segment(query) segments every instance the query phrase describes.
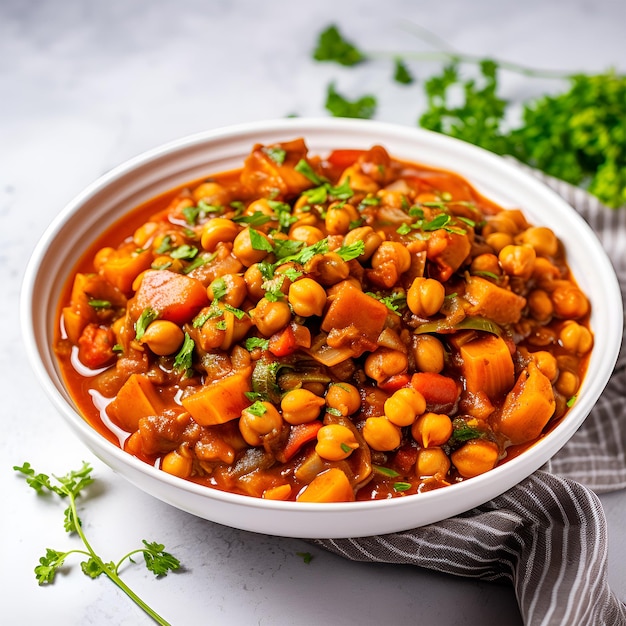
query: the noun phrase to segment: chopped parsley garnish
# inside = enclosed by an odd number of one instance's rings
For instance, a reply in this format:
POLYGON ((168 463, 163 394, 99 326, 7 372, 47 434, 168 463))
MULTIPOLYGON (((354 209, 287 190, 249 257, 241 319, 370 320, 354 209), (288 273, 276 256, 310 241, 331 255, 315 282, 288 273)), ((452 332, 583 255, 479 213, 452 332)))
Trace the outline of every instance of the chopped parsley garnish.
POLYGON ((328 181, 320 176, 315 172, 311 166, 305 159, 301 159, 295 166, 294 169, 298 172, 304 176, 317 186, 322 185, 328 181))
POLYGON ((340 445, 341 450, 345 453, 349 453, 352 452, 353 449, 347 444, 342 442, 340 445))
POLYGON ((192 260, 197 256, 199 251, 197 247, 187 244, 183 244, 170 251, 169 255, 174 259, 187 260, 192 260))
POLYGON ((135 331, 136 339, 140 341, 149 325, 158 318, 158 314, 155 310, 150 307, 148 307, 143 310, 135 324, 135 331))
POLYGON ((170 235, 165 235, 161 242, 154 252, 157 254, 164 254, 171 250, 172 246, 172 239, 170 235))
POLYGON ((247 408, 247 411, 254 415, 259 417, 263 415, 267 412, 267 408, 261 401, 257 400, 251 406, 247 408))
POLYGON ((343 261, 349 261, 358 257, 365 252, 365 244, 363 240, 359 240, 351 244, 343 246, 336 250, 336 252, 340 257, 343 261))
POLYGON ((297 552, 296 555, 302 558, 305 564, 309 564, 313 558, 313 555, 309 552, 297 552))
POLYGON ((256 337, 248 337, 245 342, 245 348, 249 351, 259 348, 263 350, 267 350, 269 346, 269 340, 256 337))
POLYGON ((209 204, 202 200, 195 206, 184 207, 182 210, 183 215, 188 224, 195 225, 201 219, 205 218, 208 214, 215 213, 223 213, 223 207, 209 204))
POLYGON ((245 223, 251 226, 260 226, 269 222, 272 221, 272 216, 267 215, 260 211, 256 211, 251 215, 246 215, 236 216, 232 218, 232 221, 238 223, 245 223))
POLYGON ((569 408, 571 408, 575 403, 577 399, 577 397, 578 396, 574 395, 567 400, 566 405, 569 408))
MULTIPOLYGON (((334 416, 341 416, 342 414, 340 410, 336 408, 332 407, 326 407, 326 412, 334 416)), ((342 451, 343 449, 345 453, 348 450, 344 450, 343 445, 345 445, 346 444, 342 444, 342 451)))
POLYGON ((372 465, 373 470, 378 473, 391 478, 394 478, 399 476, 398 472, 392 469, 382 466, 376 465, 372 465))
POLYGON ((184 372, 186 377, 190 376, 192 372, 193 360, 193 352, 195 345, 193 340, 188 333, 185 333, 185 337, 182 345, 178 353, 176 354, 174 362, 174 369, 184 372))
POLYGON ((228 288, 226 282, 223 277, 219 277, 213 281, 210 285, 214 300, 219 300, 227 294, 228 288))
POLYGON ((265 146, 260 150, 265 154, 273 161, 278 165, 282 165, 284 162, 287 154, 285 150, 279 147, 273 146, 265 146))
POLYGON ((216 256, 215 252, 208 255, 199 254, 195 257, 191 263, 182 270, 184 274, 188 274, 199 267, 200 267, 213 261, 216 256))
POLYGON ((273 250, 272 244, 263 235, 253 228, 249 228, 249 233, 251 246, 255 250, 261 251, 272 252, 273 250))

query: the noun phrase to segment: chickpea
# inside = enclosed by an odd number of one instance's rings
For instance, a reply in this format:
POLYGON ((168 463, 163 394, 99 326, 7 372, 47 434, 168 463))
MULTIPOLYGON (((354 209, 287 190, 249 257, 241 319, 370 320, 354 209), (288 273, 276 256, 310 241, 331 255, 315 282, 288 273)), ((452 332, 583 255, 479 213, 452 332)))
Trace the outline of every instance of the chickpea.
POLYGON ((558 239, 552 230, 546 227, 530 227, 520 234, 517 239, 522 243, 532 246, 537 255, 545 257, 554 257, 558 251, 558 239))
POLYGON ((339 202, 331 204, 326 212, 325 225, 326 230, 329 235, 345 235, 350 229, 350 225, 359 219, 359 215, 355 207, 350 204, 339 202))
POLYGON ((501 249, 498 255, 499 261, 504 271, 509 275, 528 279, 532 274, 536 257, 535 249, 528 245, 507 245, 501 249))
POLYGON ((580 382, 579 377, 572 371, 568 370, 560 371, 555 387, 557 391, 567 398, 570 398, 574 396, 578 390, 580 382))
POLYGON ((239 427, 241 434, 246 442, 252 446, 257 446, 261 445, 263 436, 280 429, 283 423, 283 418, 271 402, 264 401, 258 401, 243 411, 239 420, 239 427))
POLYGON ((151 269, 167 269, 174 272, 181 272, 184 266, 183 262, 179 259, 173 259, 172 257, 165 255, 157 256, 153 261, 151 265, 151 269))
POLYGON ((183 343, 184 339, 184 332, 178 325, 173 322, 166 320, 155 320, 148 325, 139 343, 146 344, 152 352, 160 356, 173 354, 179 350, 183 343))
POLYGON ((339 411, 344 417, 352 414, 359 410, 361 406, 361 399, 359 391, 355 386, 344 382, 339 383, 334 383, 330 385, 326 394, 325 402, 328 407, 339 411))
POLYGON ((503 232, 494 232, 486 236, 485 241, 496 253, 499 253, 505 246, 513 244, 513 238, 510 234, 503 232))
POLYGON ((373 269, 377 269, 389 264, 394 265, 399 276, 411 267, 411 258, 410 254, 404 245, 398 242, 390 241, 383 241, 373 254, 371 263, 373 269))
POLYGON ((156 222, 152 222, 148 221, 143 224, 134 232, 133 239, 133 243, 139 248, 143 249, 148 247, 148 244, 158 230, 159 226, 156 222))
POLYGON ((249 296, 251 296, 253 300, 257 301, 264 297, 265 291, 262 286, 265 282, 265 278, 262 273, 257 263, 255 263, 248 267, 244 273, 244 279, 249 296))
POLYGON ((520 229, 517 217, 505 211, 501 211, 487 219, 487 223, 483 229, 483 233, 487 236, 495 233, 506 234, 512 237, 514 235, 518 233, 520 229))
POLYGON ((452 420, 447 415, 428 412, 420 416, 413 424, 411 431, 413 438, 425 448, 432 446, 439 446, 445 444, 451 436, 453 431, 452 420))
POLYGON ((362 435, 369 446, 373 449, 379 451, 390 451, 396 449, 400 445, 402 436, 400 428, 391 422, 385 416, 367 418, 363 427, 362 435))
POLYGON ((302 278, 290 285, 288 295, 288 300, 295 314, 305 317, 318 316, 322 315, 327 298, 326 291, 319 283, 312 279, 308 278, 302 278))
POLYGON ((207 294, 211 300, 215 300, 216 289, 218 293, 225 291, 220 297, 220 302, 223 302, 233 307, 238 308, 242 305, 247 295, 247 288, 245 278, 237 274, 226 274, 212 281, 207 289, 207 294))
POLYGON ((445 362, 445 350, 443 345, 437 337, 430 335, 424 334, 422 335, 414 335, 412 341, 412 348, 417 370, 424 372, 440 373, 443 370, 445 362))
POLYGON ((229 192, 221 184, 210 181, 199 185, 193 190, 192 195, 193 198, 196 203, 203 201, 208 204, 215 206, 221 206, 227 204, 230 200, 229 192))
POLYGON ((383 238, 369 226, 363 226, 351 230, 345 235, 344 242, 345 245, 350 245, 360 241, 364 241, 364 252, 357 258, 361 261, 365 261, 369 259, 383 242, 383 238))
POLYGON ((316 263, 315 268, 317 272, 318 279, 323 285, 330 286, 338 283, 348 278, 350 271, 348 263, 341 258, 336 252, 328 252, 316 263))
POLYGON ((551 298, 545 290, 539 289, 534 289, 528 296, 527 300, 531 316, 536 320, 540 322, 548 322, 553 315, 554 309, 551 298))
POLYGON ((498 446, 493 442, 482 439, 472 439, 464 444, 451 454, 451 459, 460 475, 465 478, 471 478, 486 472, 494 468, 498 460, 499 455, 498 446))
POLYGON ((569 352, 580 355, 586 354, 591 348, 593 344, 593 338, 591 332, 585 327, 574 321, 569 321, 565 323, 560 332, 559 337, 561 345, 569 352))
POLYGON ((536 364, 538 368, 551 382, 555 381, 559 370, 556 358, 550 352, 541 350, 531 353, 531 357, 536 364))
MULTIPOLYGON (((268 254, 267 250, 254 248, 252 244, 251 232, 251 228, 244 228, 235 238, 233 244, 233 254, 238 258, 241 263, 247 267, 255 263, 262 261, 268 254)), ((266 235, 259 231, 255 231, 255 236, 263 239, 269 248, 271 244, 266 235)))
POLYGON ((237 236, 239 232, 239 227, 235 223, 228 219, 219 217, 215 217, 207 221, 202 227, 201 240, 202 249, 212 252, 220 242, 232 242, 237 236))
POLYGON ((115 254, 115 250, 111 247, 104 247, 99 250, 95 255, 93 260, 94 268, 99 272, 107 261, 115 254))
POLYGON ((345 426, 338 424, 329 424, 321 427, 317 435, 317 443, 314 449, 321 458, 331 461, 339 461, 347 458, 359 445, 352 430, 345 426))
POLYGON ((324 234, 320 229, 315 226, 306 224, 296 224, 292 225, 289 232, 289 238, 298 241, 302 241, 308 246, 312 245, 324 239, 324 234))
POLYGON ((418 451, 416 466, 416 473, 418 477, 439 476, 445 476, 448 472, 450 468, 450 460, 443 450, 437 446, 430 448, 425 448, 418 451))
POLYGON ((166 454, 161 461, 161 469, 170 474, 182 478, 187 478, 191 476, 193 468, 193 460, 192 455, 187 445, 182 444, 179 448, 166 454))
POLYGON ((316 420, 319 416, 321 407, 325 405, 325 400, 307 389, 299 388, 287 392, 283 397, 281 401, 281 408, 284 420, 292 425, 307 423, 316 420))
POLYGON ((249 312, 254 323, 258 329, 264 336, 268 337, 285 327, 291 319, 291 311, 288 304, 283 299, 273 302, 264 297, 257 302, 256 307, 249 312))
POLYGON ((477 256, 472 260, 470 268, 473 273, 477 273, 486 272, 497 275, 501 275, 501 269, 498 258, 496 255, 489 253, 485 253, 477 256))
POLYGON ((442 283, 434 279, 420 277, 416 277, 413 281, 407 293, 407 304, 410 310, 416 315, 423 317, 430 317, 439 311, 444 302, 445 296, 445 289, 442 283))
POLYGON ((408 366, 408 360, 407 355, 399 351, 386 348, 379 348, 374 352, 370 353, 367 357, 364 364, 364 370, 366 375, 380 383, 392 376, 404 372, 408 366))
POLYGON ((422 414, 426 409, 426 402, 422 394, 411 387, 407 387, 396 390, 384 403, 384 414, 391 422, 397 426, 402 427, 412 425, 417 416, 422 414))
POLYGON ((545 286, 550 284, 554 280, 558 280, 561 276, 560 270, 546 258, 542 257, 536 257, 533 274, 533 278, 535 278, 540 286, 545 286))
POLYGON ((573 284, 570 284, 557 287, 551 294, 554 307, 555 314, 559 317, 566 319, 577 319, 583 317, 589 310, 589 304, 587 299, 583 292, 573 284))

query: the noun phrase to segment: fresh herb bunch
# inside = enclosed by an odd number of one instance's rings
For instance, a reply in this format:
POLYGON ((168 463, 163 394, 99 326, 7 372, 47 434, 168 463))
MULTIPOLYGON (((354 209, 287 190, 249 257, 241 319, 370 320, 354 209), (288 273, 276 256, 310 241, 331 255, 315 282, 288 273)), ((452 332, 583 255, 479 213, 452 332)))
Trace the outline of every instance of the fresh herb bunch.
MULTIPOLYGON (((428 106, 417 120, 422 127, 458 138, 502 155, 509 155, 548 174, 585 188, 608 206, 615 208, 626 206, 626 76, 610 71, 598 75, 574 74, 537 70, 506 62, 443 51, 433 53, 398 55, 391 56, 394 67, 393 79, 400 84, 410 84, 414 81, 406 63, 408 59, 439 59, 446 62, 440 74, 423 81, 428 106), (510 103, 499 96, 498 73, 502 70, 514 71, 528 76, 560 78, 568 82, 568 89, 556 95, 547 95, 522 103, 521 124, 515 128, 508 128, 506 121, 510 103), (478 64, 480 75, 476 78, 462 79, 460 68, 462 63, 478 64)), ((366 53, 345 38, 335 25, 320 33, 313 55, 316 60, 335 62, 345 66, 355 66, 382 56, 366 53)), ((326 108, 333 116, 371 118, 376 113, 377 99, 371 93, 352 102, 337 92, 335 83, 328 85, 326 108), (368 106, 362 106, 364 98, 368 106)))
POLYGON ((87 558, 80 565, 84 574, 94 579, 104 574, 126 594, 157 623, 165 626, 169 624, 130 589, 119 576, 120 568, 127 561, 134 562, 133 557, 140 554, 144 557, 145 567, 157 577, 162 577, 180 568, 180 563, 178 559, 166 551, 162 544, 143 540, 143 547, 133 550, 117 561, 105 562, 93 549, 85 536, 77 510, 76 500, 83 490, 95 481, 91 476, 92 468, 85 462, 80 469, 59 477, 38 473, 27 462, 20 466, 14 466, 14 470, 25 476, 27 484, 41 494, 48 493, 55 494, 63 499, 68 497, 69 505, 65 510, 64 527, 68 533, 77 533, 86 549, 71 549, 64 552, 48 548, 45 555, 40 558, 39 565, 34 569, 39 585, 53 583, 57 571, 62 567, 69 556, 77 554, 87 558))

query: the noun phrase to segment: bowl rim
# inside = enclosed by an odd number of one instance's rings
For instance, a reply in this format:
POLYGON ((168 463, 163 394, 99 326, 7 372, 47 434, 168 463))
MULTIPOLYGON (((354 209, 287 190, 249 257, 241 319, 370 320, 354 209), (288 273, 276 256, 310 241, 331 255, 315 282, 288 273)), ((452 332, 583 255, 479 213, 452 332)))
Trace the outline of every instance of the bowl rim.
MULTIPOLYGON (((571 437, 587 417, 608 381, 618 356, 623 322, 623 307, 619 285, 612 265, 594 233, 579 214, 557 194, 531 175, 496 155, 461 141, 419 128, 412 128, 385 122, 328 118, 295 118, 291 119, 267 120, 227 126, 192 134, 157 146, 125 161, 102 175, 77 194, 54 218, 41 236, 30 257, 24 274, 20 299, 20 315, 23 337, 29 361, 39 383, 59 413, 92 452, 111 467, 111 458, 118 469, 127 466, 177 490, 181 489, 207 501, 216 500, 255 509, 283 512, 366 512, 385 508, 390 516, 394 510, 407 506, 407 500, 436 508, 439 500, 472 490, 476 492, 491 491, 489 498, 479 498, 474 507, 509 489, 521 480, 507 481, 505 476, 521 474, 528 476, 555 454, 571 437), (595 259, 599 265, 613 294, 620 294, 607 313, 612 326, 619 329, 620 335, 602 356, 604 386, 595 394, 581 394, 571 412, 579 417, 575 420, 564 419, 554 429, 525 452, 486 473, 463 482, 413 496, 371 501, 360 501, 345 503, 312 503, 273 501, 216 490, 175 477, 137 459, 100 435, 63 396, 51 378, 41 356, 34 324, 34 308, 39 267, 45 259, 47 250, 67 222, 87 200, 122 176, 193 147, 229 140, 234 137, 261 136, 269 131, 296 133, 305 137, 310 132, 342 130, 373 135, 401 136, 423 140, 441 150, 451 150, 476 161, 477 167, 500 171, 521 180, 535 192, 568 212, 578 228, 594 235, 589 241, 595 259), (502 485, 497 494, 492 488, 497 482, 502 485), (535 467, 537 457, 546 458, 535 467)), ((471 177, 462 173, 473 186, 471 177)), ((433 521, 445 518, 436 516, 433 521)))

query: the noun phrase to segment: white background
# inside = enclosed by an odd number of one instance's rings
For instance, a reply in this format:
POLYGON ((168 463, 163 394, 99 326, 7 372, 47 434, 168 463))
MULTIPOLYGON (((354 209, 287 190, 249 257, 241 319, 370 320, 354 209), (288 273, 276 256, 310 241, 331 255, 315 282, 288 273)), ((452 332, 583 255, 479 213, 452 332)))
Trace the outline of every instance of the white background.
MULTIPOLYGON (((178 511, 143 494, 97 461, 71 434, 44 397, 26 361, 20 337, 18 301, 22 275, 30 251, 54 215, 89 182, 126 159, 165 142, 198 131, 239 122, 296 115, 323 116, 326 84, 335 79, 338 90, 353 98, 370 91, 379 95, 378 119, 413 126, 424 106, 423 80, 442 66, 430 61, 410 65, 419 82, 407 88, 391 82, 391 63, 383 61, 348 69, 312 61, 311 54, 318 32, 335 22, 349 38, 368 51, 430 51, 410 29, 412 23, 431 30, 458 50, 539 67, 598 73, 612 66, 626 72, 625 0, 453 0, 301 1, 273 0, 148 0, 66 1, 0 0, 0 283, 2 430, 0 437, 0 484, 3 500, 1 517, 0 624, 147 624, 151 622, 108 581, 85 578, 74 560, 52 587, 38 588, 32 570, 47 546, 62 549, 74 543, 62 530, 62 505, 53 499, 38 498, 10 469, 28 459, 38 470, 62 474, 86 461, 94 464, 97 489, 81 513, 86 531, 103 558, 114 560, 146 539, 161 541, 184 562, 185 570, 157 582, 139 566, 127 567, 123 577, 172 624, 357 625, 521 624, 513 589, 406 567, 350 563, 300 541, 261 536, 216 525, 178 511), (297 552, 311 552, 313 560, 306 565, 297 552)), ((620 598, 626 598, 626 534, 622 522, 626 493, 602 496, 609 524, 609 579, 620 598)), ((502 78, 506 98, 518 102, 547 90, 565 90, 561 81, 535 80, 509 74, 502 78)))

